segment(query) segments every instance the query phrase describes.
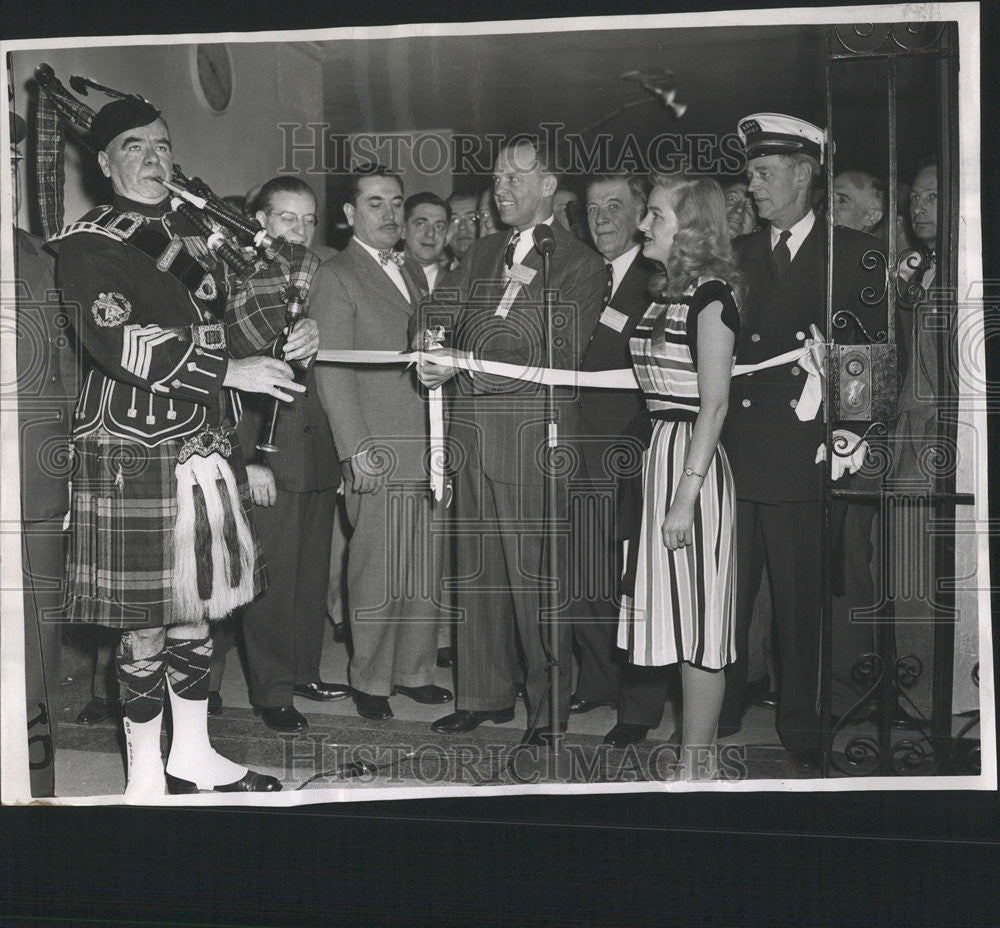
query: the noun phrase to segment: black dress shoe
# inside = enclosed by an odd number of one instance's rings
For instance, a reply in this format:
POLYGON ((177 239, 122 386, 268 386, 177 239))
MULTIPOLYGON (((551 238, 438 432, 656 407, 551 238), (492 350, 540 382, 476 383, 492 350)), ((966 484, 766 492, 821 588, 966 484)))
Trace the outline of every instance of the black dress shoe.
POLYGON ((273 777, 248 770, 246 774, 239 780, 229 784, 216 786, 211 790, 200 790, 196 783, 166 773, 166 781, 167 791, 169 795, 188 794, 211 791, 220 792, 274 792, 282 790, 281 782, 273 777))
POLYGON ((432 723, 431 729, 436 732, 446 734, 458 734, 470 732, 484 722, 489 721, 498 724, 512 721, 516 712, 512 706, 506 709, 491 711, 475 711, 459 710, 432 723))
POLYGON ((392 694, 402 694, 421 704, 442 704, 451 701, 454 697, 452 692, 444 688, 429 684, 417 687, 397 686, 393 688, 392 694))
POLYGON ((802 751, 790 751, 789 753, 792 764, 801 772, 811 774, 819 772, 820 766, 820 752, 816 750, 806 750, 802 751))
MULTIPOLYGON (((526 732, 520 743, 523 745, 536 746, 550 748, 554 739, 552 726, 541 726, 532 731, 526 732)), ((565 735, 566 731, 566 726, 559 726, 558 731, 560 735, 565 735)))
POLYGON ((778 693, 775 691, 771 691, 757 697, 753 701, 753 705, 766 709, 775 710, 777 706, 778 698, 778 693))
POLYGON ((292 706, 283 706, 281 707, 267 707, 257 708, 255 712, 266 726, 274 731, 286 733, 302 731, 308 727, 308 720, 292 706))
POLYGON ((358 713, 362 717, 378 721, 384 720, 394 716, 387 697, 377 696, 355 690, 353 696, 358 713))
POLYGON ((442 647, 437 649, 436 665, 441 668, 451 668, 454 664, 454 657, 452 647, 442 647))
POLYGON ((218 716, 222 714, 223 710, 223 703, 220 692, 216 691, 210 691, 208 695, 208 701, 207 712, 209 716, 218 716))
POLYGON ((317 681, 305 684, 297 684, 293 686, 293 694, 315 701, 331 701, 347 697, 353 692, 350 686, 338 684, 332 684, 321 681, 317 681))
POLYGON ((117 718, 120 712, 120 705, 119 701, 96 698, 91 698, 76 716, 76 723, 82 725, 89 726, 117 718))
POLYGON ((608 702, 589 700, 574 694, 570 700, 569 708, 571 713, 580 714, 588 712, 596 708, 604 706, 611 706, 612 704, 608 702))
POLYGON ((623 748, 629 745, 640 743, 646 739, 650 726, 622 722, 618 722, 604 737, 603 742, 617 748, 623 748))

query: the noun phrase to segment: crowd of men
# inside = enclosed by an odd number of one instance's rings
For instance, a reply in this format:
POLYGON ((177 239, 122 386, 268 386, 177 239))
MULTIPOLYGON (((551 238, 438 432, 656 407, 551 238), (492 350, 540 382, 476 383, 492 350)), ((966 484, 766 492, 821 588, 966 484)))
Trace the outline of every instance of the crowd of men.
MULTIPOLYGON (((320 348, 403 351, 440 332, 438 344, 483 359, 544 368, 546 356, 542 263, 532 231, 548 225, 555 243, 546 284, 556 295, 554 366, 590 372, 630 367, 629 338, 656 291, 656 271, 640 254, 648 178, 635 174, 596 175, 573 190, 539 141, 524 135, 502 147, 486 190, 458 190, 445 200, 430 192, 406 193, 400 176, 376 164, 352 173, 343 210, 352 238, 340 253, 312 242, 319 220, 315 192, 297 177, 274 177, 254 191, 245 208, 267 232, 301 249, 282 274, 297 274, 310 322, 293 342, 300 363, 281 363, 283 315, 264 324, 231 299, 223 319, 232 360, 264 355, 274 364, 253 383, 204 347, 195 349, 221 387, 237 387, 242 401, 235 434, 245 462, 248 511, 267 572, 267 587, 213 627, 214 651, 193 632, 179 639, 173 629, 194 627, 194 615, 169 618, 166 651, 118 646, 121 701, 105 687, 110 651, 97 658, 94 697, 78 718, 85 725, 124 711, 132 779, 144 749, 140 729, 159 717, 149 675, 166 673, 175 718, 196 703, 217 714, 224 657, 237 625, 245 645, 250 699, 263 724, 279 732, 300 732, 309 725, 293 701, 352 699, 360 716, 383 722, 393 717, 392 697, 456 708, 431 726, 450 736, 513 719, 519 697, 529 706, 528 742, 543 745, 567 729, 571 715, 611 705, 619 716, 605 740, 616 748, 638 743, 660 722, 670 686, 667 672, 628 666, 615 646, 619 604, 621 461, 641 445, 644 414, 641 394, 592 388, 559 391, 559 439, 576 453, 560 480, 586 502, 574 508, 568 488, 557 495, 559 577, 547 575, 545 534, 546 392, 537 384, 425 362, 418 367, 311 363, 302 353, 320 348), (449 457, 446 499, 435 500, 428 484, 428 396, 443 390, 449 457), (328 617, 351 647, 347 681, 322 681, 320 663, 328 617), (561 718, 549 719, 550 625, 554 620, 563 657, 561 718), (275 397, 280 399, 274 454, 259 449, 275 397), (455 667, 455 691, 435 685, 436 668, 455 667), (558 586, 558 616, 545 617, 548 585, 558 586)), ((904 215, 887 218, 884 185, 863 170, 838 172, 833 185, 834 255, 827 256, 825 226, 812 208, 826 152, 824 132, 800 120, 764 114, 740 122, 748 160, 747 178, 725 178, 736 254, 750 284, 736 361, 753 364, 802 345, 812 324, 826 326, 826 275, 832 273, 835 304, 869 320, 863 254, 882 247, 888 222, 896 222, 900 240, 912 233, 923 258, 909 269, 928 288, 937 244, 936 165, 920 163, 904 215)), ((796 765, 816 770, 820 735, 817 699, 820 603, 821 419, 802 422, 793 413, 806 375, 797 365, 734 380, 724 441, 737 478, 739 574, 736 662, 729 667, 719 737, 738 732, 746 708, 751 616, 765 563, 770 577, 778 658, 776 729, 796 765)), ((844 684, 841 713, 854 705, 851 662, 871 645, 849 620, 851 609, 874 602, 870 506, 845 507, 842 646, 835 673, 844 684)), ((164 120, 145 112, 113 126, 100 157, 117 195, 132 195, 172 158, 164 120), (137 149, 110 157, 125 133, 137 149)), ((49 500, 48 509, 23 505, 26 577, 54 576, 61 550, 66 480, 42 490, 22 448, 22 498, 49 500)), ((281 788, 210 753, 198 719, 166 765, 170 791, 281 788)), ((899 329, 907 359, 900 404, 912 433, 931 434, 937 383, 920 389, 934 345, 913 344, 907 320, 899 329)), ((154 346, 143 344, 145 363, 115 358, 126 417, 134 415, 136 388, 153 395, 210 389, 164 375, 152 388, 142 380, 154 346)), ((83 307, 105 334, 133 310, 100 263, 92 268, 97 296, 83 307)), ((25 588, 26 632, 52 631, 38 587, 25 588)), ((18 231, 18 276, 42 248, 18 231)), ((94 412, 123 442, 131 435, 109 408, 94 412)), ((51 689, 59 642, 41 644, 51 689)), ((42 275, 18 298, 28 305, 51 286, 42 275)), ((80 430, 87 389, 74 417, 61 413, 80 430)), ((146 792, 159 788, 154 775, 143 774, 146 792)))

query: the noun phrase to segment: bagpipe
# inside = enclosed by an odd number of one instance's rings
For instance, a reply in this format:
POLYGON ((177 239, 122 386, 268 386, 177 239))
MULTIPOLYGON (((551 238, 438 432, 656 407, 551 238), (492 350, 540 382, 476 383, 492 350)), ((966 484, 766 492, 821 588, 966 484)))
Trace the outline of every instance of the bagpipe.
MULTIPOLYGON (((207 251, 228 269, 227 338, 229 353, 236 358, 267 352, 279 358, 285 341, 305 312, 305 301, 319 260, 306 248, 269 235, 256 219, 238 212, 214 193, 201 178, 187 176, 176 163, 170 178, 159 181, 170 194, 172 211, 183 218, 207 251)), ((68 91, 49 65, 42 63, 33 72, 40 93, 35 114, 36 150, 39 208, 46 239, 57 234, 63 225, 64 149, 67 132, 88 151, 96 151, 90 131, 98 112, 68 91)), ((112 89, 84 77, 72 76, 69 84, 75 93, 85 97, 92 88, 114 99, 130 100, 151 106, 145 98, 112 89)), ((259 449, 271 453, 279 450, 273 441, 281 401, 276 399, 259 449)))

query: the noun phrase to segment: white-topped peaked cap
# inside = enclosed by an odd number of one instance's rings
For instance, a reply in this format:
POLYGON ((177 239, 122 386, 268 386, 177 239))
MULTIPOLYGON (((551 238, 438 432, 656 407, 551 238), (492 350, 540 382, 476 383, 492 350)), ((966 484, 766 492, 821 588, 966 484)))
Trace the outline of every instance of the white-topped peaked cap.
POLYGON ((825 130, 799 118, 775 113, 757 113, 745 117, 739 121, 737 130, 745 149, 747 158, 773 154, 786 154, 801 153, 810 155, 822 163, 826 139, 825 130))

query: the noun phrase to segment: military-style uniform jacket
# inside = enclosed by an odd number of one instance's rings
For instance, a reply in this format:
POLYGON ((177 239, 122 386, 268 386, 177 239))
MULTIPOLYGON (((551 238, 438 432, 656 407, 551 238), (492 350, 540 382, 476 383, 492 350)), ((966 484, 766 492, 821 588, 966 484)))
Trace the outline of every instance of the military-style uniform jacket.
POLYGON ((85 350, 83 383, 74 416, 73 433, 77 439, 101 429, 152 448, 170 439, 182 439, 222 423, 226 393, 222 389, 228 363, 226 351, 208 347, 223 330, 217 317, 225 303, 223 270, 206 251, 196 260, 192 228, 164 202, 153 206, 115 196, 111 206, 98 206, 54 237, 58 244, 57 280, 85 350))
MULTIPOLYGON (((800 365, 785 365, 733 378, 723 441, 734 471, 737 498, 762 503, 821 500, 823 467, 815 463, 816 450, 825 438, 822 415, 803 423, 794 412, 807 375, 800 365)), ((826 276, 828 267, 825 223, 818 218, 783 276, 779 276, 772 257, 769 226, 734 240, 739 266, 747 278, 748 290, 737 349, 737 364, 757 363, 802 346, 814 323, 821 332, 826 332, 826 276)), ((865 253, 881 249, 877 238, 839 226, 835 230, 832 266, 833 288, 833 311, 850 310, 871 335, 886 328, 884 265, 869 271, 861 264, 865 253), (883 299, 877 306, 867 306, 861 296, 865 290, 883 299)), ((837 342, 853 343, 858 336, 851 325, 838 334, 837 342)))

